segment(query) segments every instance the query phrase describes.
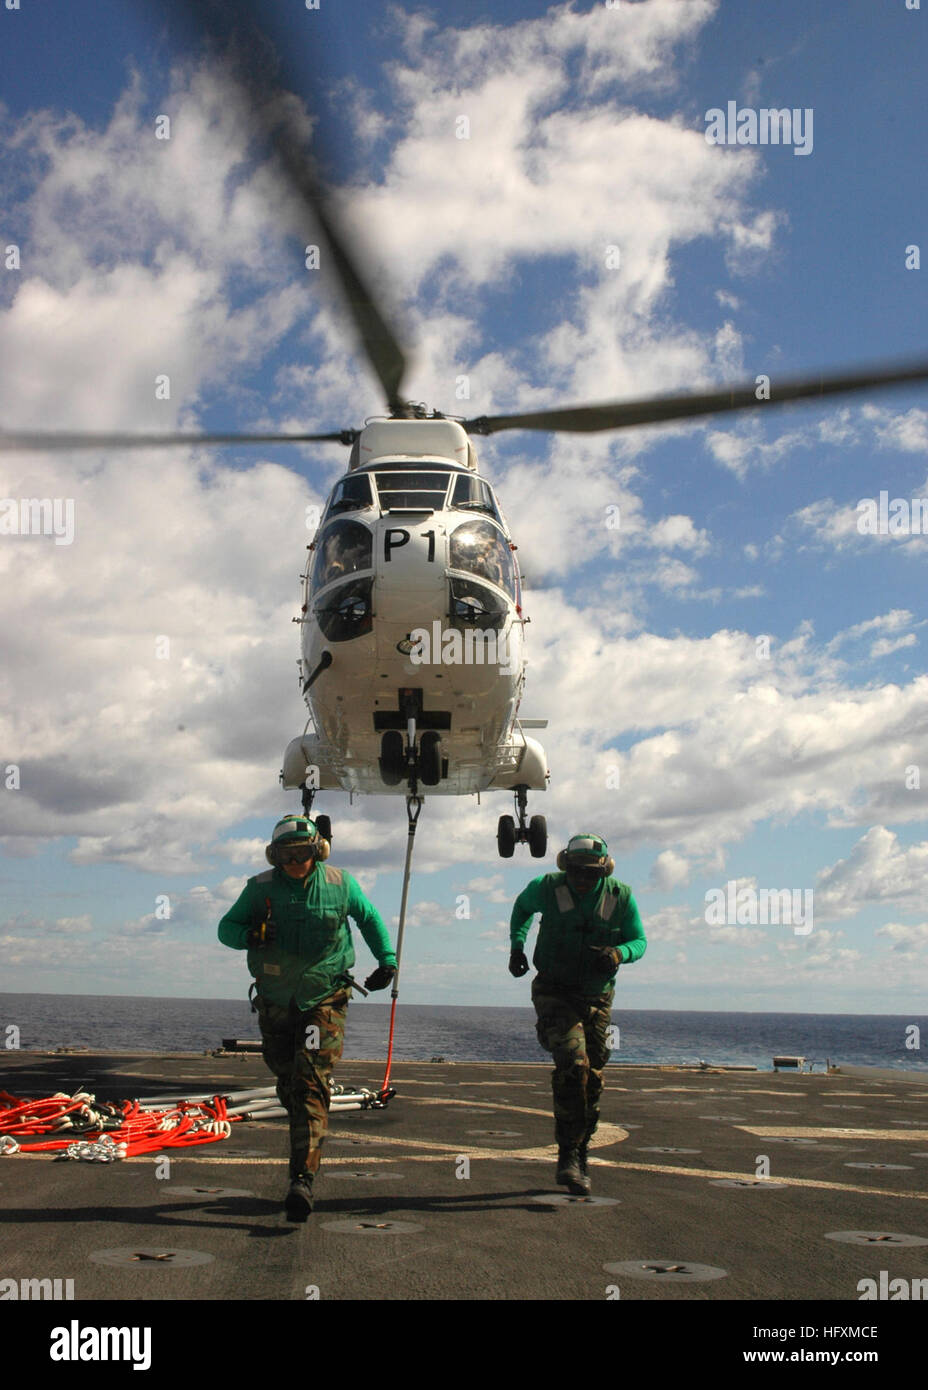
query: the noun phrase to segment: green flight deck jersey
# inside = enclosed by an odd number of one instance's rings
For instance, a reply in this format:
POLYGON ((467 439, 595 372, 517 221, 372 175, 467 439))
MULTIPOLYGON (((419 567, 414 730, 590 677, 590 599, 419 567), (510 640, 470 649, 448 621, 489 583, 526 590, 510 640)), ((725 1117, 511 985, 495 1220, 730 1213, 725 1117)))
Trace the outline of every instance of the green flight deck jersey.
POLYGON ((597 967, 597 955, 587 948, 603 946, 616 947, 623 965, 637 960, 645 953, 647 942, 638 909, 629 886, 611 876, 597 882, 589 893, 578 899, 568 885, 566 872, 556 872, 536 877, 517 897, 511 914, 510 929, 511 950, 522 951, 534 914, 541 913, 539 933, 533 957, 535 969, 560 984, 564 989, 581 996, 592 997, 601 995, 613 984, 616 971, 607 973, 597 967))
POLYGON ((232 949, 248 949, 247 965, 256 982, 258 994, 268 1002, 287 1008, 292 1000, 304 1012, 344 985, 356 958, 347 917, 352 917, 379 965, 396 967, 396 957, 381 917, 350 873, 319 861, 304 880, 291 878, 279 866, 248 879, 242 894, 219 923, 218 938, 232 949), (266 946, 248 948, 247 936, 269 915, 276 929, 276 938, 266 946))

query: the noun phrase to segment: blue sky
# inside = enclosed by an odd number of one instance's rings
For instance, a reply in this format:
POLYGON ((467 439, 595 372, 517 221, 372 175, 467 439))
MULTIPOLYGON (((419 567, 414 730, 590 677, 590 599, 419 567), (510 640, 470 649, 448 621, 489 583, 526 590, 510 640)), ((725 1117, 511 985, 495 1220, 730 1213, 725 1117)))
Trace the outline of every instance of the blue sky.
MULTIPOLYGON (((923 534, 861 535, 857 502, 928 496, 928 409, 924 390, 627 433, 624 437, 507 435, 476 445, 519 544, 531 625, 525 714, 548 717, 549 792, 531 802, 548 816, 552 862, 541 866, 524 851, 506 864, 495 855, 504 795, 425 805, 418 844, 402 998, 419 1003, 527 1003, 527 983, 510 980, 507 917, 515 894, 539 868, 553 868, 553 854, 575 829, 595 828, 609 840, 619 874, 634 887, 651 944, 642 962, 622 974, 617 1000, 627 1006, 905 1013, 925 999, 928 920, 922 903, 928 686, 920 654, 925 640, 923 534), (705 922, 706 892, 736 880, 745 888, 814 892, 814 928, 705 922), (606 528, 607 507, 621 506, 622 527, 606 528)), ((412 351, 410 398, 456 410, 455 378, 469 378, 473 414, 680 390, 924 354, 925 272, 905 267, 928 225, 922 144, 926 11, 866 0, 646 0, 617 6, 325 4, 283 12, 294 63, 316 70, 320 124, 338 165, 345 217, 362 232, 412 351), (788 146, 710 146, 706 112, 734 100, 740 107, 812 110, 808 156, 788 146)), ((345 457, 335 449, 0 456, 0 498, 73 497, 74 543, 1 534, 0 769, 20 769, 0 796, 0 958, 7 990, 237 996, 247 984, 244 961, 216 942, 215 925, 247 877, 277 816, 297 805, 276 786, 283 748, 305 721, 295 677, 305 507, 324 498, 345 457)), ((27 0, 0 13, 1 249, 19 248, 19 268, 0 272, 0 420, 11 427, 333 429, 357 424, 381 407, 375 384, 324 284, 309 281, 295 246, 311 239, 267 179, 261 155, 211 69, 144 5, 27 0), (155 117, 171 116, 171 140, 154 139, 155 117), (155 400, 155 376, 171 380, 170 400, 155 400)), ((389 923, 396 917, 405 832, 401 803, 333 798, 334 860, 357 874, 389 923)))

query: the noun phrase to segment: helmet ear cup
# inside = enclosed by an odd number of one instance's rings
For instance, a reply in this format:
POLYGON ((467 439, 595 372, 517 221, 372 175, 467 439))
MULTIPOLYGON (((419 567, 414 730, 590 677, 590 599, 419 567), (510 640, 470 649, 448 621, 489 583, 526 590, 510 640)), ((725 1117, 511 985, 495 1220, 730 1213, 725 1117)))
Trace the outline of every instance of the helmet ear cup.
POLYGON ((317 836, 314 846, 315 853, 314 857, 319 861, 325 861, 330 856, 330 842, 321 836, 317 836))
POLYGON ((558 853, 556 863, 559 871, 566 871, 568 866, 567 855, 566 850, 560 850, 558 853))
POLYGON ((277 848, 272 845, 268 845, 265 850, 266 859, 269 864, 275 867, 279 864, 279 858, 277 848))
POLYGON ((605 863, 605 877, 611 876, 614 872, 615 866, 615 861, 611 856, 607 856, 605 863))

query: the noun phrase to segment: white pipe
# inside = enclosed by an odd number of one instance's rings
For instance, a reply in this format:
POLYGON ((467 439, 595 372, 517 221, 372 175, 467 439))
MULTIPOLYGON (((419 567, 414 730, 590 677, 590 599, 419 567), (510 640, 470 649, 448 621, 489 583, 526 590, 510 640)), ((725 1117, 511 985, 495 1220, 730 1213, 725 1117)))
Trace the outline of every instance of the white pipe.
POLYGON ((177 1103, 181 1101, 194 1101, 211 1100, 217 1095, 230 1099, 240 1100, 266 1096, 271 1097, 276 1094, 276 1089, 273 1085, 267 1087, 231 1092, 216 1089, 183 1095, 163 1095, 139 1098, 139 1105, 152 1105, 162 1103, 177 1103))

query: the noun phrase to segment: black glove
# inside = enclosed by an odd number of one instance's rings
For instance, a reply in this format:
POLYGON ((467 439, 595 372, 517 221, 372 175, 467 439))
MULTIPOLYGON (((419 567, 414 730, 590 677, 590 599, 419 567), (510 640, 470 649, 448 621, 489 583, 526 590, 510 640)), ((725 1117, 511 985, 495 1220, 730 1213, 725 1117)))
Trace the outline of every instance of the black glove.
POLYGON ((277 930, 274 921, 268 920, 249 932, 247 938, 247 946, 252 949, 264 947, 271 944, 276 940, 277 930))
POLYGON ((365 988, 372 991, 376 991, 387 987, 392 981, 396 973, 396 967, 380 965, 365 981, 365 988))
POLYGON ((611 974, 615 972, 621 963, 621 957, 618 948, 603 946, 590 946, 589 949, 597 955, 593 966, 605 974, 611 974))
POLYGON ((527 958, 524 952, 518 948, 511 951, 508 967, 510 974, 517 978, 524 976, 529 970, 530 966, 527 958))

